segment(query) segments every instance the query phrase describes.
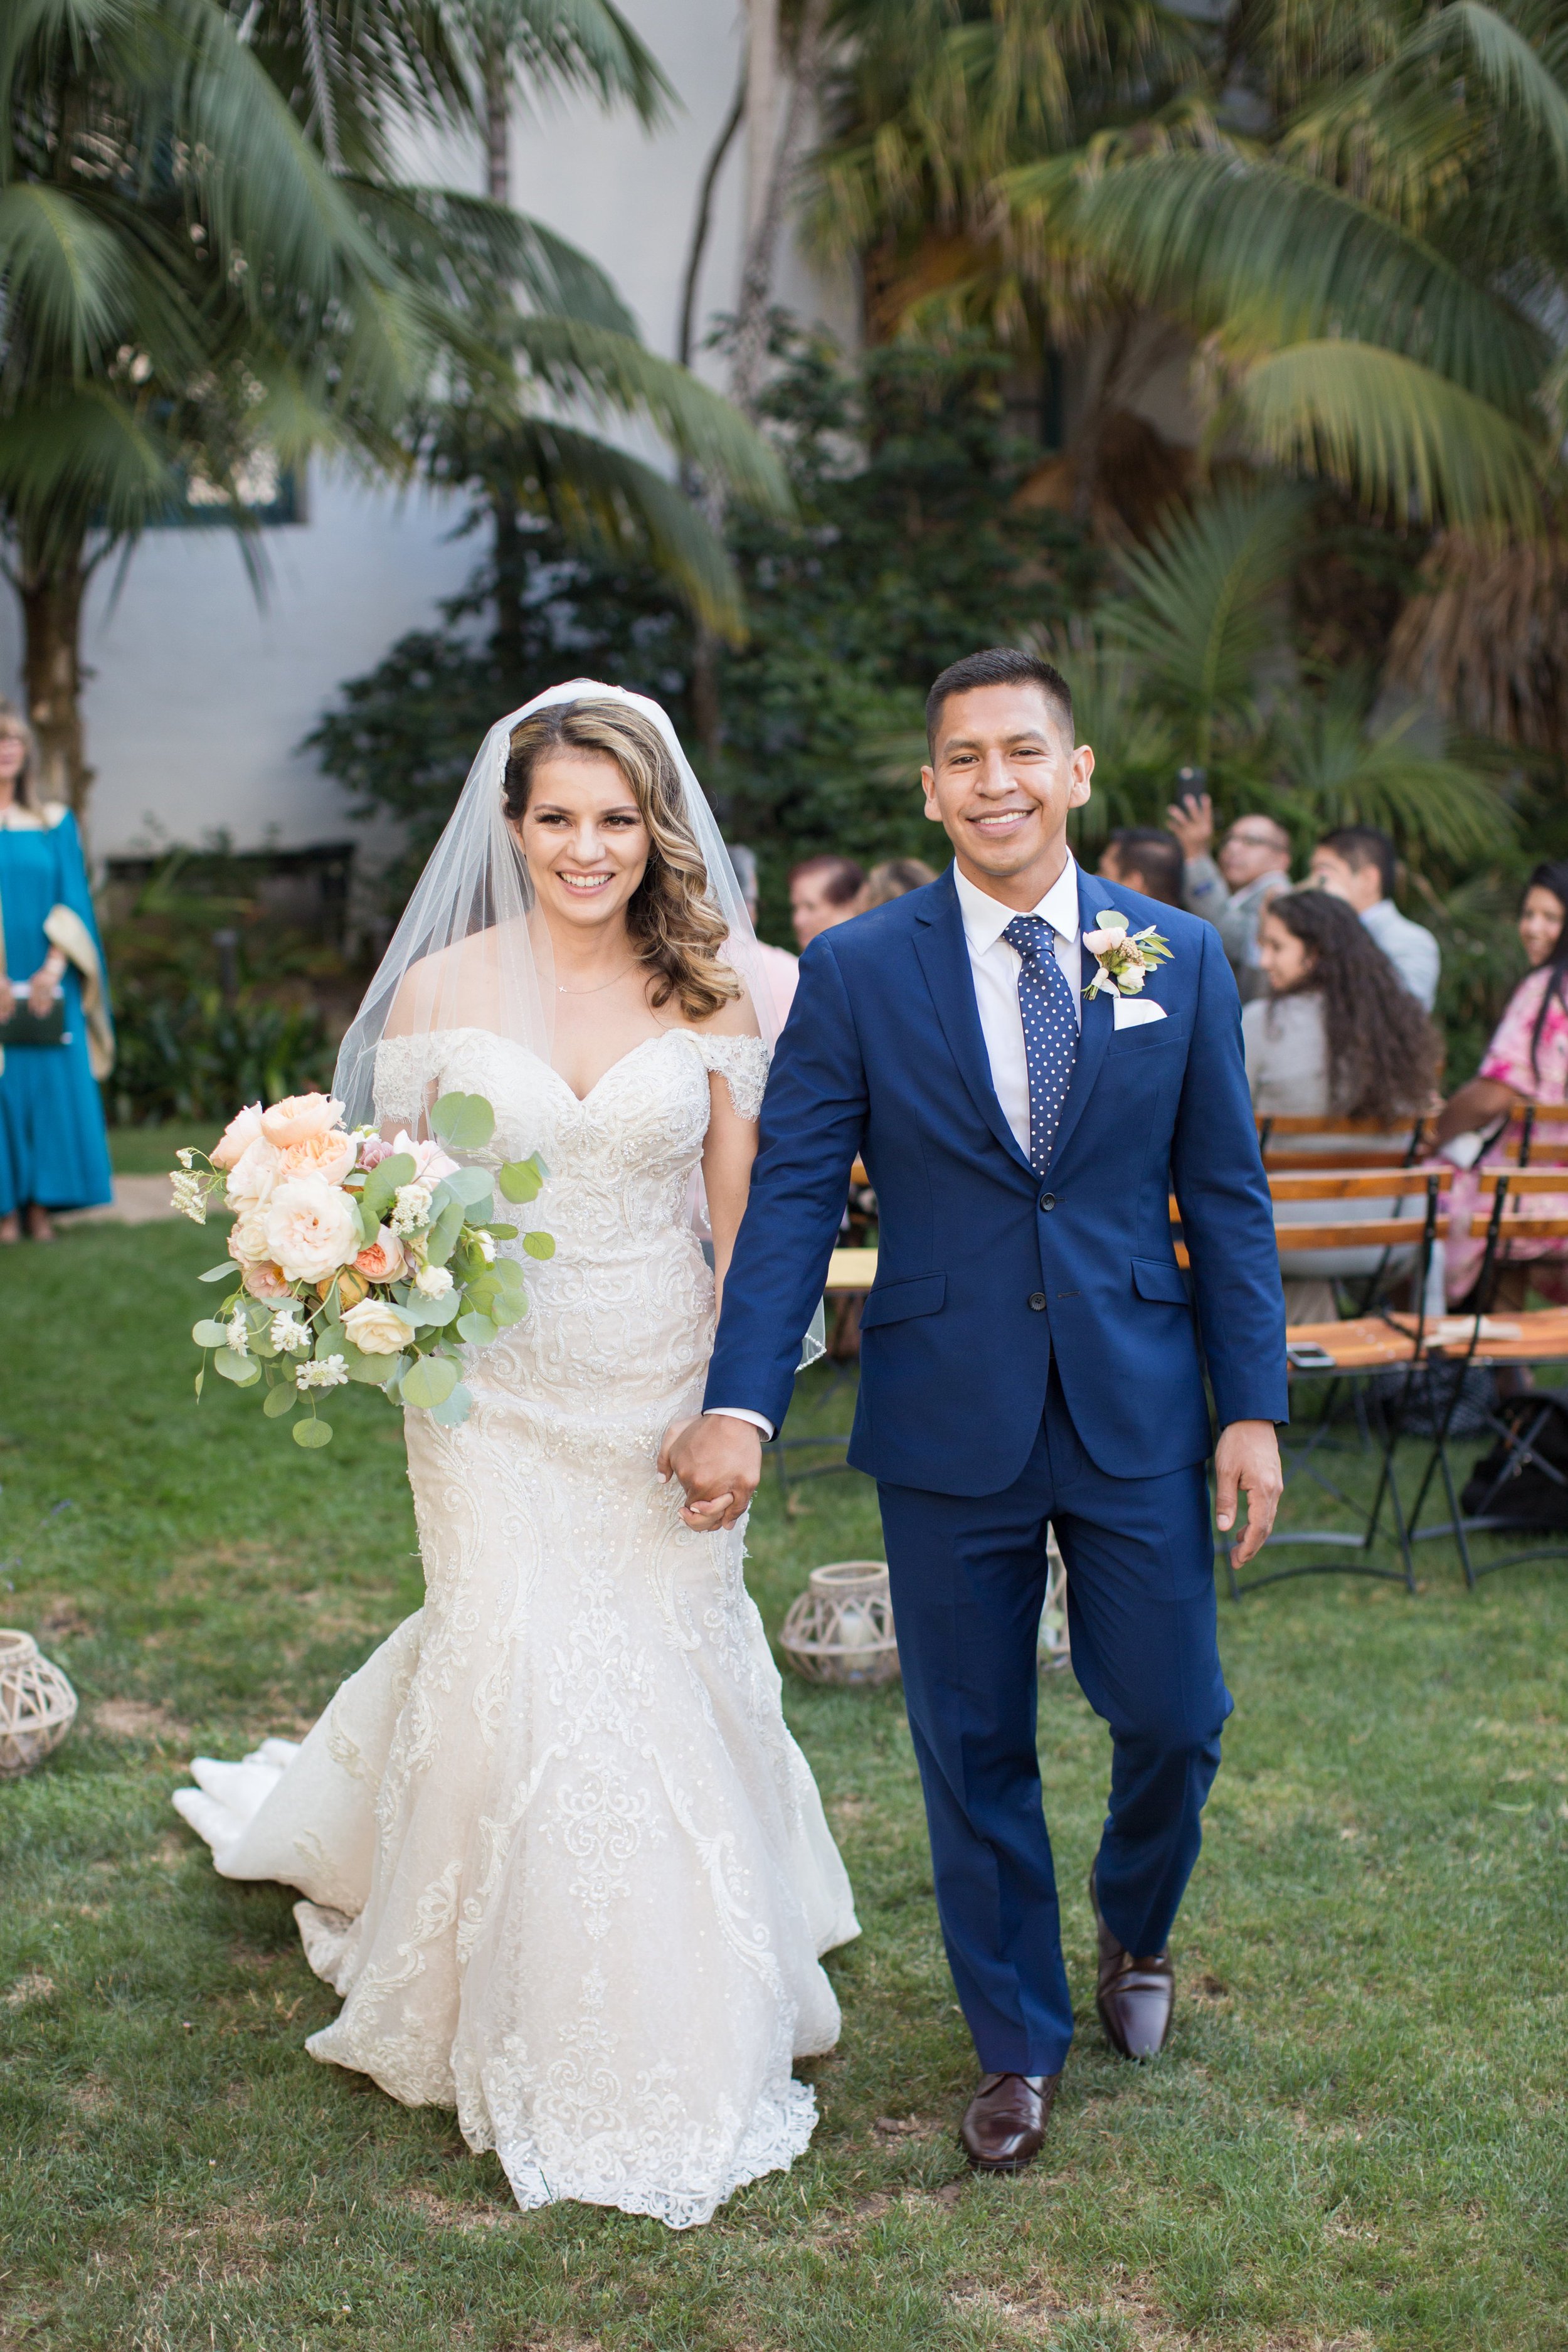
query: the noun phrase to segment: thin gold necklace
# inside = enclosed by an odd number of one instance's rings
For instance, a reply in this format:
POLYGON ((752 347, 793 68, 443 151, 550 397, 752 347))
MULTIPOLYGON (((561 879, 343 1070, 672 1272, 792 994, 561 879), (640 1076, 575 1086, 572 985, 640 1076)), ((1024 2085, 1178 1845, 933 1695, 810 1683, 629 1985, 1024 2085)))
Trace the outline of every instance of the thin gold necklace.
POLYGON ((613 976, 611 980, 586 989, 574 989, 557 982, 557 992, 578 996, 600 992, 627 976, 637 966, 638 960, 635 959, 619 973, 613 976))

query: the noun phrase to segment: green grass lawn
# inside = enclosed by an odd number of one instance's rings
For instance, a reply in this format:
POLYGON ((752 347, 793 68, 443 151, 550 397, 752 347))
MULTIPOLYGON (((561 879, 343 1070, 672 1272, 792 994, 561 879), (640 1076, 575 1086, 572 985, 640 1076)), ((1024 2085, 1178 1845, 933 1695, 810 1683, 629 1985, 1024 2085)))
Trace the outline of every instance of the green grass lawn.
MULTIPOLYGON (((1423 1594, 1346 1580, 1289 1585, 1221 1611, 1227 1673, 1238 1704, 1176 1947, 1182 2004, 1169 2053, 1140 2069, 1108 2055, 1092 2016, 1092 1928, 1081 1891, 1103 1806, 1109 1742, 1067 1675, 1044 1688, 1040 1740, 1081 2025, 1043 2160, 1016 2181, 971 2179, 953 2138, 973 2064, 940 1952, 914 1765, 898 1696, 785 1690, 854 1877, 865 1936, 828 1962, 846 2011, 840 2051, 812 2067, 823 2116, 811 2152, 690 2234, 575 2204, 519 2216, 496 2161, 467 2153, 447 2113, 403 2110, 364 2081, 313 2063, 301 2045, 336 2004, 302 1961, 285 1890, 223 1883, 167 1802, 194 1748, 234 1756, 268 1732, 296 1733, 420 1593, 395 1418, 363 1391, 332 1401, 338 1442, 313 1456, 216 1381, 196 1409, 186 1328, 209 1296, 185 1281, 217 1255, 213 1235, 177 1226, 88 1229, 0 1257, 0 1619, 36 1631, 82 1693, 79 1728, 50 1765, 0 1790, 0 2015, 6 2161, 0 2189, 0 2346, 132 2352, 434 2352, 457 2344, 496 2352, 892 2352, 904 2347, 1114 2352, 1181 2346, 1380 2352, 1408 2347, 1554 2352, 1568 2339, 1563 1856, 1568 1844, 1568 1564, 1514 1571, 1466 1594, 1446 1546, 1426 1547, 1423 1594)), ((848 1476, 817 1481, 791 1517, 770 1488, 754 1516, 752 1577, 771 1630, 814 1563, 880 1552, 872 1494, 848 1476)))

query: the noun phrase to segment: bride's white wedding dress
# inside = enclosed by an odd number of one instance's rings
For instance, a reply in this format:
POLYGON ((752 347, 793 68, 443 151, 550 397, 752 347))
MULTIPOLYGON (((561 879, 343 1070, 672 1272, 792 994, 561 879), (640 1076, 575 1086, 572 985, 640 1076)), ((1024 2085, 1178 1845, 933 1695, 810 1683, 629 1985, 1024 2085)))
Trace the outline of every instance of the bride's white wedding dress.
POLYGON ((791 2076, 791 2060, 834 2045, 840 2013, 818 1956, 858 1934, 849 1885, 808 1768, 784 1724, 778 1675, 743 1580, 742 1534, 696 1535, 679 1520, 679 1488, 656 1482, 656 1452, 669 1420, 697 1407, 713 1328, 712 1284, 684 1210, 710 1117, 710 1072, 721 1074, 742 1115, 756 1117, 768 1060, 761 1040, 667 1030, 616 1062, 582 1102, 549 1066, 486 1031, 464 1029, 382 1043, 375 1066, 378 1112, 412 1128, 434 1093, 458 1088, 489 1097, 504 1157, 540 1152, 552 1173, 534 1213, 558 1244, 552 1261, 529 1267, 531 1309, 469 1362, 472 1416, 453 1431, 411 1412, 407 1448, 427 1591, 426 1601, 339 1691, 300 1747, 273 1738, 240 1764, 199 1759, 175 1802, 227 1876, 289 1883, 310 1965, 345 1998, 338 2019, 307 2042, 313 2056, 366 2074, 401 2102, 454 2105, 469 2147, 496 2149, 522 2207, 574 2197, 691 2226, 744 2182, 791 2163, 811 2137, 816 2097, 791 2076))

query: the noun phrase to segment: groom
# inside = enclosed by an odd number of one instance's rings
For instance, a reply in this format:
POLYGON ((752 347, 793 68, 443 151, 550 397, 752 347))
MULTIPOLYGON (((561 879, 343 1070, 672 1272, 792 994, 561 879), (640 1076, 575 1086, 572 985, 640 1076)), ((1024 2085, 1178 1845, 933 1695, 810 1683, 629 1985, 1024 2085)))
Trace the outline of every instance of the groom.
POLYGON ((1243 1066, 1237 991, 1217 934, 1203 921, 1080 873, 1066 845, 1068 812, 1089 799, 1094 754, 1074 741, 1070 692, 1054 667, 1020 651, 994 648, 944 670, 927 701, 926 813, 952 840, 953 866, 934 884, 822 936, 807 950, 767 1091, 749 1205, 729 1272, 702 1414, 667 1443, 692 1526, 733 1525, 758 1485, 761 1438, 784 1421, 803 1335, 821 1291, 856 1155, 864 1159, 879 1200, 879 1275, 862 1311, 862 1375, 849 1462, 878 1479, 908 1715, 921 1774, 944 1944, 983 2073, 961 2134, 975 2166, 1012 2171, 1039 2149, 1073 2021, 1036 1750, 1037 1641, 1052 1522, 1066 1561, 1073 1668, 1113 1741, 1110 1807, 1089 1885, 1099 1938, 1098 2011, 1112 2046, 1134 2058, 1163 2046, 1174 1997, 1167 1938, 1196 1854, 1229 1702, 1217 1658, 1204 1360, 1218 1412, 1217 1522, 1227 1530, 1248 1496, 1239 1564, 1268 1534, 1282 1482, 1274 1423, 1287 1418, 1284 1320, 1272 1221, 1243 1066), (1161 928, 1172 950, 1139 993, 1086 992, 1099 968, 1089 940, 1107 909, 1161 928), (1191 1263, 1191 1286, 1175 1261, 1167 1202, 1174 1191, 1191 1263))

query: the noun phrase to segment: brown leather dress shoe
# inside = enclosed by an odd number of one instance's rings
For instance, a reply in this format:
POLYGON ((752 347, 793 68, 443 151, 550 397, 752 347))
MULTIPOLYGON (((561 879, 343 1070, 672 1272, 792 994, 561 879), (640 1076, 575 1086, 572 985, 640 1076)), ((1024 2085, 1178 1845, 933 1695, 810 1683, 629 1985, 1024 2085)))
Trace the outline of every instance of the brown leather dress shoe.
POLYGON ((970 2160, 978 2170, 1001 2173, 1014 2173, 1029 2164, 1041 2147, 1060 2075, 1043 2076, 987 2073, 984 2076, 965 2112, 960 2128, 960 2139, 970 2160))
POLYGON ((1098 1900, 1095 1869, 1091 1868, 1089 1889, 1097 1927, 1099 1946, 1097 2010, 1108 2041, 1124 2058, 1140 2059, 1156 2054, 1168 2040, 1173 2012, 1174 1981, 1169 1951, 1138 1958, 1125 1950, 1103 1921, 1098 1900))

